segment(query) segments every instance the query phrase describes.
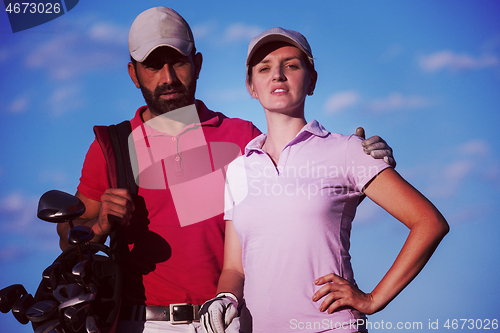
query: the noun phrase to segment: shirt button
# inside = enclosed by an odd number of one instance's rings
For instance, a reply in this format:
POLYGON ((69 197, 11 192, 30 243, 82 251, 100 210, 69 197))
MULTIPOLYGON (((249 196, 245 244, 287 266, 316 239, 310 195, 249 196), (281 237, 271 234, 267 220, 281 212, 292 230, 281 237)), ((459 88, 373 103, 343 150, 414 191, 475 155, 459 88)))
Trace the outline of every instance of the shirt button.
POLYGON ((176 137, 172 137, 172 141, 176 142, 175 141, 177 140, 176 137))
POLYGON ((180 157, 176 156, 175 159, 175 160, 177 163, 180 159, 180 157))

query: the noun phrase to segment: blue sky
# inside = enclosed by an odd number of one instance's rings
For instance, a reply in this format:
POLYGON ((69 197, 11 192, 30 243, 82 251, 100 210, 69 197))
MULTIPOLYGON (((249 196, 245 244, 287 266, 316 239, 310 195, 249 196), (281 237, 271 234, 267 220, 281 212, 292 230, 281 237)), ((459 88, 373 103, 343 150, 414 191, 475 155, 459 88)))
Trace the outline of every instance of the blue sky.
MULTIPOLYGON (((56 189, 75 193, 84 156, 93 138, 92 125, 110 124, 131 118, 144 99, 127 74, 128 51, 127 40, 129 25, 142 10, 159 5, 172 6, 192 25, 198 49, 205 57, 196 95, 212 109, 252 121, 265 132, 265 121, 261 107, 246 91, 244 83, 246 50, 251 38, 270 27, 280 26, 302 32, 311 44, 319 76, 315 94, 306 101, 307 120, 317 119, 330 131, 350 134, 359 126, 364 126, 368 136, 379 134, 394 148, 399 172, 439 208, 450 224, 451 230, 421 274, 386 309, 368 318, 382 330, 381 323, 422 323, 424 333, 430 323, 438 320, 441 330, 447 319, 500 320, 500 295, 497 284, 500 279, 500 221, 496 212, 500 196, 500 167, 496 132, 500 121, 500 3, 496 0, 414 1, 294 1, 282 2, 254 1, 240 4, 235 1, 104 1, 82 0, 70 12, 46 24, 13 34, 6 13, 0 12, 0 139, 3 143, 0 164, 0 287, 20 282, 34 294, 43 270, 59 253, 56 226, 36 219, 37 199, 47 190, 56 189)), ((351 253, 357 282, 364 291, 372 290, 394 260, 407 235, 405 227, 366 199, 359 209, 353 228, 351 253)), ((1 332, 31 332, 30 326, 22 326, 9 314, 1 314, 0 321, 1 332)))

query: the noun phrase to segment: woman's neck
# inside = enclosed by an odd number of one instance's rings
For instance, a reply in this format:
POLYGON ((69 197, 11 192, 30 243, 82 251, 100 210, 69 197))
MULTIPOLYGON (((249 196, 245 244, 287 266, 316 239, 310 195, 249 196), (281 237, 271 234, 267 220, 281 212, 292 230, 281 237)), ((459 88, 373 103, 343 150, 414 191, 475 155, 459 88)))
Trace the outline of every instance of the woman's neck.
POLYGON ((273 160, 277 166, 279 159, 282 150, 302 129, 307 123, 307 122, 303 116, 299 117, 291 117, 287 115, 266 112, 267 124, 268 125, 267 132, 267 137, 265 142, 262 147, 262 148, 273 160))

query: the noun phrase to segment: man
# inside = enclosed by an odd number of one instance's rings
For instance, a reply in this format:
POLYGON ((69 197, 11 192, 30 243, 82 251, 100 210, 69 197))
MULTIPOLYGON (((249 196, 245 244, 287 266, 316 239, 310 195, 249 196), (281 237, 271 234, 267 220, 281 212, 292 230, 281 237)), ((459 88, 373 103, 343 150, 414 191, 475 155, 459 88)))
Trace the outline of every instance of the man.
MULTIPOLYGON (((196 82, 202 66, 202 54, 196 52, 193 35, 189 26, 181 16, 170 8, 156 7, 142 12, 132 24, 129 35, 129 47, 131 61, 128 65, 129 74, 136 87, 141 89, 147 105, 139 108, 131 121, 132 133, 129 139, 129 146, 136 154, 132 165, 139 189, 137 195, 132 195, 127 189, 110 187, 106 157, 98 142, 94 141, 89 149, 83 167, 77 195, 86 205, 86 213, 74 223, 90 226, 95 234, 93 241, 103 243, 114 229, 122 228, 130 250, 130 258, 123 268, 125 279, 118 332, 184 332, 200 332, 202 328, 197 320, 199 305, 214 297, 223 259, 224 222, 223 217, 224 172, 226 165, 243 152, 246 144, 261 133, 252 123, 238 119, 231 119, 210 110, 200 101, 195 99, 196 82)), ((367 147, 368 151, 382 147, 381 156, 392 157, 391 151, 380 138, 372 139, 368 143, 379 142, 367 147)), ((66 235, 70 227, 66 224, 58 224, 61 249, 69 247, 66 235)), ((226 332, 237 332, 240 325, 235 320, 226 332)))

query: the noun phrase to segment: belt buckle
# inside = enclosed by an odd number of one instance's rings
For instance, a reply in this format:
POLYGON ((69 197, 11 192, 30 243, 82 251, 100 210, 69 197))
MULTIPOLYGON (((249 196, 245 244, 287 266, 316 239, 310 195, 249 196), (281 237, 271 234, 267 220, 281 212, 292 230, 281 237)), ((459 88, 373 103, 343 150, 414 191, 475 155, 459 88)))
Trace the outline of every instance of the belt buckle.
POLYGON ((193 307, 191 303, 175 303, 169 305, 170 315, 170 323, 174 325, 181 324, 187 324, 192 323, 195 318, 193 307), (176 313, 179 309, 181 307, 186 307, 184 306, 189 306, 189 310, 193 313, 188 314, 186 313, 177 314, 177 318, 176 317, 176 313), (179 316, 183 316, 184 318, 188 315, 190 315, 192 319, 187 319, 189 320, 183 319, 179 320, 177 319, 179 316))

